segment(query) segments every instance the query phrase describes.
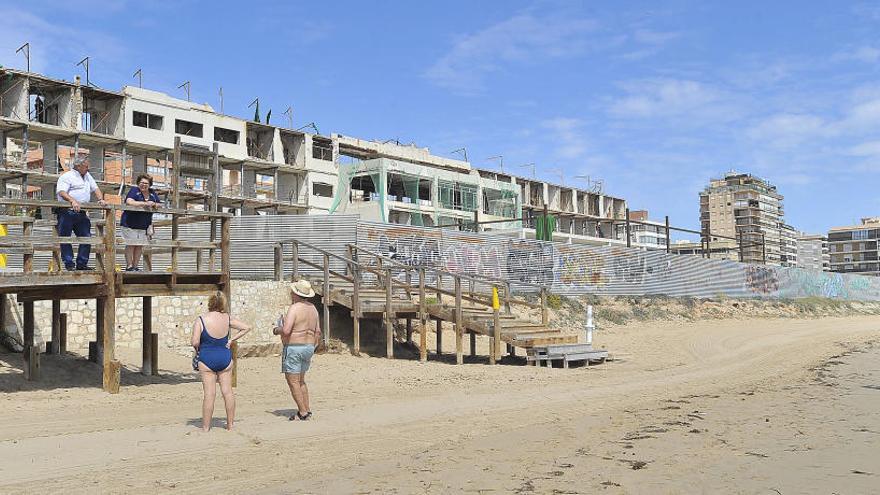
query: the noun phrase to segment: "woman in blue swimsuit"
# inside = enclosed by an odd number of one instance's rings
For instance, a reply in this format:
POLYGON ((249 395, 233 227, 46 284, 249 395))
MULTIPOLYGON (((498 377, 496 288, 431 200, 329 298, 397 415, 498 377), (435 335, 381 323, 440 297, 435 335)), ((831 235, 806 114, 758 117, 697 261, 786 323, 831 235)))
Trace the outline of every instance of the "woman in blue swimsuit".
POLYGON ((228 312, 228 304, 224 294, 218 291, 208 299, 208 313, 201 316, 194 322, 192 330, 192 345, 198 353, 198 368, 200 372, 204 389, 202 427, 205 432, 210 430, 216 394, 216 386, 219 381, 227 415, 227 429, 231 430, 234 423, 235 400, 231 384, 232 372, 232 360, 231 343, 237 340, 250 331, 251 327, 244 323, 231 317, 228 312), (233 337, 232 333, 233 328, 237 331, 233 337))

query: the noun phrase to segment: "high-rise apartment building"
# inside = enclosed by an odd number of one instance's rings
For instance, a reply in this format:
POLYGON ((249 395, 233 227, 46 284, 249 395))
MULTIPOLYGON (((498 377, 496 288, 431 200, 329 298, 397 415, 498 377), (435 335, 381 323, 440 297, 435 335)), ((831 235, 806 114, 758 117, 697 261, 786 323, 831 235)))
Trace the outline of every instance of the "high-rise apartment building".
POLYGON ((723 241, 725 237, 732 238, 737 242, 741 242, 744 262, 773 264, 779 266, 782 262, 782 254, 783 196, 777 192, 776 187, 765 180, 749 174, 730 172, 720 179, 713 179, 700 195, 700 216, 702 234, 712 242, 723 241))
POLYGON ((829 271, 830 267, 830 257, 828 247, 827 237, 823 235, 802 234, 798 237, 796 242, 797 248, 797 266, 806 269, 824 271, 829 271))
POLYGON ((878 261, 878 242, 880 242, 880 217, 863 218, 859 226, 837 227, 830 229, 828 236, 828 243, 830 255, 830 271, 853 273, 876 276, 880 276, 880 261, 878 261))
POLYGON ((781 266, 792 267, 800 266, 798 255, 797 240, 800 234, 793 226, 783 223, 780 226, 780 248, 781 258, 780 262, 781 266))

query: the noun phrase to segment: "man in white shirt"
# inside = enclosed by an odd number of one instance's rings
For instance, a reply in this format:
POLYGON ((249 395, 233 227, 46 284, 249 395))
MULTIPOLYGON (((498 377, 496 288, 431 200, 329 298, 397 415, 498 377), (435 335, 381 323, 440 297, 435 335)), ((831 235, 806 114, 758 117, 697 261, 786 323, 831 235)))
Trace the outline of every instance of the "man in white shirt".
MULTIPOLYGON (((72 232, 78 237, 91 237, 91 224, 86 212, 81 210, 80 204, 89 202, 92 192, 97 197, 101 206, 106 205, 103 194, 92 177, 88 172, 89 168, 89 160, 81 159, 74 159, 74 168, 60 175, 56 187, 57 200, 70 203, 70 208, 59 208, 57 215, 58 222, 57 227, 58 235, 62 237, 70 237, 72 232)), ((74 263, 72 244, 60 244, 61 256, 65 267, 68 271, 79 270, 92 270, 88 265, 90 250, 90 244, 80 244, 75 262, 74 263)))

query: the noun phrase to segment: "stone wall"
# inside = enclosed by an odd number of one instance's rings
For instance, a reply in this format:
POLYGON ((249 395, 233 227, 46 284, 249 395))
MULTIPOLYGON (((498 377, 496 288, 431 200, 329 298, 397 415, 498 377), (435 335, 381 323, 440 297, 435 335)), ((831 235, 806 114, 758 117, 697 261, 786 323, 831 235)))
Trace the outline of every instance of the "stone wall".
MULTIPOLYGON (((288 283, 271 281, 246 281, 234 280, 232 284, 231 315, 253 326, 253 331, 241 339, 242 344, 260 344, 276 342, 278 338, 272 335, 271 331, 279 315, 285 313, 290 302, 288 283)), ((185 349, 189 347, 193 320, 207 310, 207 297, 201 296, 152 297, 153 333, 159 333, 159 347, 185 349)), ((68 350, 86 352, 88 348, 88 342, 95 339, 96 323, 96 300, 70 300, 61 302, 61 311, 68 314, 68 350)), ((118 347, 140 348, 142 327, 142 298, 116 299, 116 342, 118 347)), ((38 346, 51 339, 51 301, 35 302, 35 338, 38 346)), ((6 326, 3 330, 7 337, 20 345, 22 341, 21 320, 23 307, 15 302, 15 296, 7 296, 6 326)))

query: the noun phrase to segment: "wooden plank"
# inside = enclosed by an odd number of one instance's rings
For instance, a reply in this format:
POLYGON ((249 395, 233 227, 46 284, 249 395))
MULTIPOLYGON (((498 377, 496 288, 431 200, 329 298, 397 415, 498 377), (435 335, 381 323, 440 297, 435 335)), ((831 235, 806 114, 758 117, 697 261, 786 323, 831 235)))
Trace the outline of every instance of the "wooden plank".
POLYGON ((442 320, 438 319, 436 321, 436 354, 438 357, 442 355, 442 320))
POLYGON ((476 356, 476 333, 472 331, 469 332, 469 339, 470 347, 469 345, 470 354, 471 358, 476 356))
POLYGON ((104 369, 104 390, 109 393, 114 394, 118 394, 120 389, 121 369, 121 365, 120 361, 114 359, 109 361, 105 362, 104 369))
POLYGON ((323 338, 325 346, 329 349, 329 343, 331 331, 330 324, 330 306, 332 302, 329 295, 330 289, 330 262, 329 255, 325 252, 323 256, 323 286, 324 290, 323 305, 323 338))
POLYGON ((51 331, 52 335, 51 340, 51 345, 47 351, 52 354, 60 354, 61 328, 60 318, 61 314, 60 309, 60 299, 52 299, 51 318, 51 331))
POLYGON ((58 284, 58 286, 50 288, 43 287, 33 290, 18 293, 18 301, 59 300, 84 299, 91 299, 105 295, 107 290, 106 286, 102 285, 66 285, 58 284))
POLYGON ((142 298, 142 366, 141 373, 146 376, 152 375, 152 363, 153 361, 151 340, 152 342, 152 297, 147 296, 142 298))
POLYGON ((385 273, 385 287, 386 291, 385 306, 386 346, 386 357, 393 358, 393 340, 394 340, 392 319, 393 315, 393 307, 392 288, 393 281, 391 271, 391 269, 387 269, 385 273))
POLYGON ((426 307, 425 280, 426 276, 425 269, 421 268, 419 271, 419 307, 420 329, 420 343, 419 347, 420 351, 420 362, 427 362, 427 328, 428 324, 426 307))
POLYGON ((150 338, 151 356, 151 372, 152 376, 159 376, 158 359, 158 333, 152 333, 150 338))
POLYGON ((462 298, 461 277, 455 276, 455 327, 456 349, 456 364, 463 364, 463 332, 464 330, 462 326, 462 298))
POLYGON ((492 347, 490 354, 490 363, 495 364, 500 357, 501 332, 501 328, 499 316, 499 310, 495 308, 494 312, 493 333, 491 345, 492 347))
POLYGON ((25 378, 29 381, 34 381, 39 379, 40 363, 39 364, 40 357, 35 345, 34 303, 31 301, 23 302, 23 319, 22 323, 25 365, 25 378))

